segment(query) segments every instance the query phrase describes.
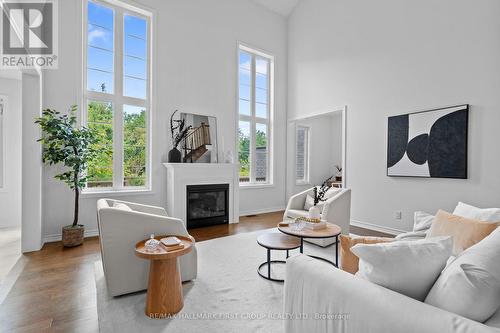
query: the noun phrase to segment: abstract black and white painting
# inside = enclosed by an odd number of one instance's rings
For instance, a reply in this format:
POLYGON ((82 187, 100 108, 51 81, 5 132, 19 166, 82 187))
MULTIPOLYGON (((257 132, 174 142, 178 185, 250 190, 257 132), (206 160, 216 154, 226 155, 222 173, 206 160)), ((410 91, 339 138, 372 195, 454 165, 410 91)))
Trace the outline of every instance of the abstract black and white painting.
POLYGON ((467 149, 469 104, 457 106, 389 117, 388 126, 387 176, 442 178, 454 178, 467 179, 467 149))

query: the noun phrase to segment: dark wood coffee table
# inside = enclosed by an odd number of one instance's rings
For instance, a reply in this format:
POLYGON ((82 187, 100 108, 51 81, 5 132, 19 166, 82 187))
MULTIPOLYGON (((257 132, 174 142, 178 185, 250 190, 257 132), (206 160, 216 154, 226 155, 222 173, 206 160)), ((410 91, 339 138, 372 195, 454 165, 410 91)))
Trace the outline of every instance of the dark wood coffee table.
POLYGON ((286 258, 290 257, 289 256, 289 251, 300 247, 302 242, 296 237, 289 236, 282 233, 274 232, 269 232, 259 236, 257 239, 257 243, 262 247, 266 248, 267 252, 267 261, 260 264, 257 270, 258 274, 262 277, 268 280, 279 282, 284 282, 284 280, 282 279, 271 278, 271 263, 286 263, 286 261, 280 260, 271 260, 271 250, 286 250, 286 258), (261 268, 267 265, 267 276, 261 272, 261 268))
MULTIPOLYGON (((150 260, 150 269, 145 312, 150 318, 161 319, 177 313, 183 308, 183 298, 180 272, 177 263, 177 258, 190 252, 195 241, 193 237, 182 236, 174 235, 179 238, 184 245, 183 249, 168 251, 164 245, 160 243, 154 251, 146 250, 145 243, 148 239, 138 242, 135 247, 135 254, 141 258, 150 260)), ((154 237, 159 240, 167 236, 154 237)))
POLYGON ((318 239, 325 238, 335 238, 335 263, 325 258, 309 255, 311 257, 325 261, 337 267, 338 267, 338 237, 341 233, 341 228, 337 225, 326 222, 326 228, 318 230, 313 230, 304 228, 300 230, 295 229, 289 225, 285 226, 281 226, 278 223, 278 230, 287 235, 294 236, 300 239, 300 253, 303 253, 303 242, 304 238, 314 238, 318 239))

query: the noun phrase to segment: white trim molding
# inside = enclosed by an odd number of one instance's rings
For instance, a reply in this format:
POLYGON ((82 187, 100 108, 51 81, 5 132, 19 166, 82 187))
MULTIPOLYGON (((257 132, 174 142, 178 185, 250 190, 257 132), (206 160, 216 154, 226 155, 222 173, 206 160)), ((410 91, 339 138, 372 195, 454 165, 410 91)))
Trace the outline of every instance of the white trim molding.
POLYGON ((370 223, 351 219, 351 225, 354 226, 375 231, 386 233, 395 236, 399 234, 409 232, 404 230, 388 227, 382 226, 370 223))
POLYGON ((283 211, 287 208, 284 206, 276 206, 278 207, 273 207, 265 208, 261 209, 251 210, 240 212, 240 217, 244 217, 245 216, 263 214, 267 213, 271 213, 283 211))

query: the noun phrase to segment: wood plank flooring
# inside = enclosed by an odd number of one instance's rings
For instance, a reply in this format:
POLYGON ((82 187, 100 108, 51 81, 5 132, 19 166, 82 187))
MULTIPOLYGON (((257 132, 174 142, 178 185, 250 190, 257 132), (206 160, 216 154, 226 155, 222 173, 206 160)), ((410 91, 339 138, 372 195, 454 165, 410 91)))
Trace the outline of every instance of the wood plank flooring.
MULTIPOLYGON (((46 244, 41 251, 25 254, 26 264, 14 286, 0 307, 0 332, 75 332, 98 332, 95 280, 94 275, 94 262, 101 259, 98 237, 87 238, 83 245, 75 248, 67 249, 63 248, 60 242, 46 244)), ((207 228, 193 229, 189 231, 197 241, 201 241, 241 233, 272 228, 282 219, 283 212, 276 212, 245 217, 241 217, 239 224, 222 225, 207 228)), ((362 235, 383 235, 358 228, 352 228, 354 233, 362 235)))

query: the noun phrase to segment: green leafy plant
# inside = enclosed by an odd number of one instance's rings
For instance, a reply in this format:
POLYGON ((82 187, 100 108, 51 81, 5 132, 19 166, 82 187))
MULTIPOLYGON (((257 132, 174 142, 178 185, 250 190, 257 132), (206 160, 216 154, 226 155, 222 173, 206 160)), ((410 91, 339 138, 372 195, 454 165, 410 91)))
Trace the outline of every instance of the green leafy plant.
POLYGON ((81 189, 85 187, 87 179, 86 174, 88 163, 94 159, 97 153, 95 146, 98 140, 91 129, 84 127, 77 128, 76 106, 72 106, 69 115, 61 113, 51 109, 44 109, 41 117, 36 119, 35 123, 39 124, 42 131, 42 138, 37 140, 43 144, 42 161, 47 164, 52 165, 62 164, 65 167, 66 171, 56 175, 55 178, 65 182, 75 194, 74 218, 72 225, 74 227, 78 226, 79 200, 81 189))

